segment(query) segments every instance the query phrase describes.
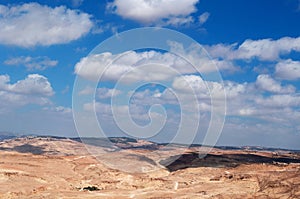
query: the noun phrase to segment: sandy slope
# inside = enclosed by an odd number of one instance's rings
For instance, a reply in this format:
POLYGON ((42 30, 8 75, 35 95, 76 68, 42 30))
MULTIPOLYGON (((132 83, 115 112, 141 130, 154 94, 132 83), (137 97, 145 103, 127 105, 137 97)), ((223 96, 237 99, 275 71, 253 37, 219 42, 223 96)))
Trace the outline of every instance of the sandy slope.
POLYGON ((95 147, 100 152, 97 158, 89 154, 83 144, 69 139, 35 138, 28 139, 21 138, 16 140, 11 140, 0 143, 0 198, 106 198, 300 198, 300 171, 299 154, 287 153, 234 151, 214 149, 207 158, 201 159, 196 156, 197 148, 191 149, 173 163, 165 167, 161 165, 173 156, 182 152, 177 148, 166 151, 158 157, 144 149, 128 149, 111 153, 101 153, 107 149, 95 147), (100 159, 106 160, 113 159, 118 163, 118 167, 124 167, 121 171, 117 169, 113 169, 102 163, 100 159), (149 172, 139 173, 140 167, 144 167, 149 172), (89 191, 93 186, 99 190, 89 191), (134 172, 125 172, 127 168, 134 172), (137 167, 133 171, 132 167, 137 167))

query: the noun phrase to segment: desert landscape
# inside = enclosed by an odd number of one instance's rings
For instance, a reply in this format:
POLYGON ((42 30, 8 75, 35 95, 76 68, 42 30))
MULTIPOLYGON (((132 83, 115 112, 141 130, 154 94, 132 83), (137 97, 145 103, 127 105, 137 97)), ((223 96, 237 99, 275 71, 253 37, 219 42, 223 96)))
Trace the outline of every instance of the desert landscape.
POLYGON ((11 198, 118 198, 240 198, 300 198, 300 152, 293 151, 247 147, 238 148, 230 147, 214 147, 206 157, 199 157, 199 146, 192 146, 188 148, 173 145, 161 150, 165 145, 147 141, 124 138, 111 138, 110 142, 114 143, 115 149, 104 146, 96 146, 95 138, 87 148, 79 139, 74 139, 54 137, 46 137, 30 136, 3 140, 0 144, 1 159, 0 164, 0 198, 6 199, 11 198), (95 155, 91 150, 98 151, 100 156, 95 155), (159 156, 155 151, 160 151, 159 156))
POLYGON ((225 199, 300 199, 300 15, 300 0, 251 0, 245 1, 187 0, 0 0, 0 199, 225 199))

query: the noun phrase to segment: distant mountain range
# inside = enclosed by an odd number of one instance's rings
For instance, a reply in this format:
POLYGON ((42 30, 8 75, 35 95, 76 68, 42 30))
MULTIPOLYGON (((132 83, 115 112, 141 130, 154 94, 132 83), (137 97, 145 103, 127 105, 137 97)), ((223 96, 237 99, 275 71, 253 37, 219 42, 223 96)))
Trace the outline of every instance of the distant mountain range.
MULTIPOLYGON (((100 138, 88 137, 84 138, 76 137, 69 138, 69 137, 54 136, 42 135, 33 135, 35 134, 27 135, 18 135, 8 132, 0 132, 0 141, 17 138, 28 137, 54 138, 57 139, 70 139, 78 142, 82 142, 86 144, 97 146, 108 147, 108 148, 112 146, 112 144, 122 149, 135 149, 133 148, 140 149, 138 148, 144 149, 155 150, 161 147, 168 145, 168 143, 158 143, 150 141, 142 140, 126 137, 116 137, 100 138)), ((261 151, 283 151, 300 152, 300 150, 293 150, 289 149, 275 148, 256 146, 240 146, 242 147, 234 146, 214 146, 214 148, 224 150, 238 150, 261 151)), ((173 146, 183 147, 187 147, 187 145, 178 143, 170 144, 173 146)), ((188 147, 201 147, 201 144, 193 144, 188 147)))
POLYGON ((0 141, 7 139, 10 139, 18 137, 18 136, 10 132, 0 132, 0 141))

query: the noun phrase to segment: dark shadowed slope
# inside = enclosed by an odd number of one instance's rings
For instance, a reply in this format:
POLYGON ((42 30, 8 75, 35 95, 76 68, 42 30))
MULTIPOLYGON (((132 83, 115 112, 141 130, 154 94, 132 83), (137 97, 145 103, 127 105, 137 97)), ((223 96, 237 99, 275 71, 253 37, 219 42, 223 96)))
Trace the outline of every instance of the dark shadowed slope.
POLYGON ((170 171, 174 171, 187 168, 208 167, 218 167, 216 168, 225 167, 236 167, 240 165, 247 164, 264 163, 268 164, 285 163, 300 163, 300 157, 296 158, 278 157, 268 157, 260 155, 250 154, 225 154, 219 155, 209 154, 203 158, 200 158, 198 153, 188 153, 181 156, 173 156, 166 159, 160 161, 160 164, 166 167, 170 171))

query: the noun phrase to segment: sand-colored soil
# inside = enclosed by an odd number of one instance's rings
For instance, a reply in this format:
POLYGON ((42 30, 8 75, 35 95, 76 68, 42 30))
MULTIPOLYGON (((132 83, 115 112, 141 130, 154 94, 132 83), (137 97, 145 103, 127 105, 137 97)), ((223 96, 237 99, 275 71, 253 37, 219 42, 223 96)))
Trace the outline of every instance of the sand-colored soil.
MULTIPOLYGON (((214 149, 206 158, 199 158, 196 148, 189 149, 185 154, 170 164, 170 160, 182 151, 177 148, 167 150, 158 157, 147 149, 135 149, 129 148, 125 150, 101 154, 97 157, 90 155, 82 143, 67 139, 41 138, 21 138, 0 142, 0 198, 6 199, 13 198, 50 198, 144 198, 229 198, 300 198, 300 156, 296 153, 281 152, 229 150, 214 149), (107 163, 112 163, 114 158, 122 169, 110 168, 107 163), (142 166, 147 172, 139 172, 142 166), (108 161, 100 162, 101 158, 108 161)), ((102 147, 99 151, 106 151, 102 147)))

